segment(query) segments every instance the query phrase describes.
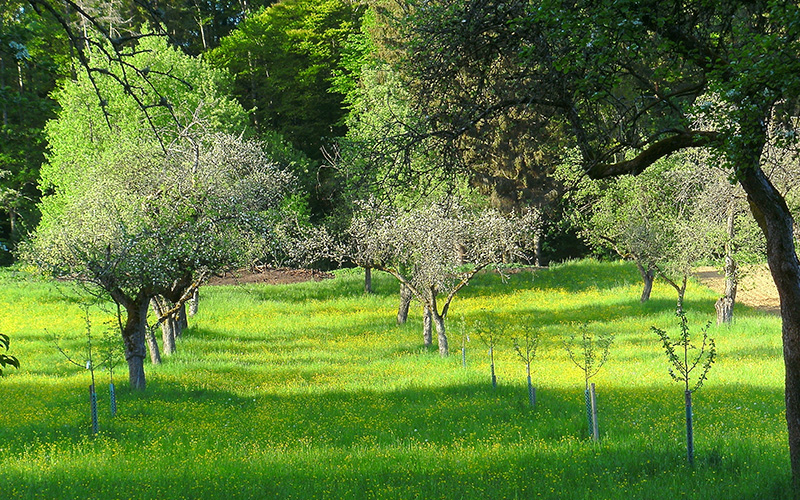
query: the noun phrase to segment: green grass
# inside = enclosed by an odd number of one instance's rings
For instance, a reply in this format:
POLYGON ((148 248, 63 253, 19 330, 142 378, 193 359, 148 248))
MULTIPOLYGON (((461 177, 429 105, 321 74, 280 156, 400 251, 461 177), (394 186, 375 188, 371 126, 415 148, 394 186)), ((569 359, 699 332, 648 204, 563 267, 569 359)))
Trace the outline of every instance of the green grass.
MULTIPOLYGON (((107 372, 99 373, 100 435, 89 438, 88 372, 66 362, 53 346, 52 335, 61 336, 61 346, 79 357, 85 337, 81 292, 63 284, 55 285, 8 271, 0 275, 0 331, 11 336, 11 351, 23 364, 0 379, 0 488, 4 498, 147 499, 197 498, 398 499, 630 498, 765 499, 789 497, 788 449, 784 419, 779 318, 737 306, 735 325, 711 329, 720 355, 705 386, 695 394, 696 467, 686 466, 682 388, 668 377, 666 358, 650 325, 676 332, 674 290, 657 284, 650 303, 639 305, 640 284, 635 268, 626 264, 582 261, 513 276, 481 275, 454 300, 448 321, 452 356, 444 360, 422 348, 420 312, 413 309, 408 325, 394 326, 398 286, 389 276, 375 273, 375 295, 365 297, 359 272, 340 272, 335 280, 284 286, 204 287, 199 313, 179 344, 179 352, 157 368, 147 364, 148 388, 144 395, 119 387, 119 415, 114 420, 108 415, 107 372), (609 361, 593 381, 597 384, 601 443, 588 440, 583 402, 582 372, 570 363, 560 342, 575 329, 575 321, 616 334, 609 361), (540 351, 532 370, 538 398, 536 409, 528 408, 523 363, 517 359, 508 337, 495 352, 499 389, 492 390, 486 349, 473 333, 467 347, 467 369, 461 367, 460 346, 473 321, 488 314, 514 332, 524 323, 541 330, 540 351)), ((715 295, 694 283, 687 293, 687 310, 694 332, 713 317, 715 295)), ((95 306, 91 322, 98 337, 112 316, 95 306)), ((121 364, 115 376, 122 381, 126 372, 121 364)))

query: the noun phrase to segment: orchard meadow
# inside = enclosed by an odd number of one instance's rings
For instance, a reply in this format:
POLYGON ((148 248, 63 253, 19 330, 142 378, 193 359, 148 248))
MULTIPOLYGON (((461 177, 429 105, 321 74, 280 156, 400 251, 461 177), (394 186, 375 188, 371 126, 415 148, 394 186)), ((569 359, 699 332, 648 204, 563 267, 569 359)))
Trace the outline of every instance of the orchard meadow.
MULTIPOLYGON (((207 499, 274 498, 297 499, 522 499, 529 498, 766 499, 790 497, 790 473, 784 407, 780 317, 738 306, 732 326, 709 327, 719 355, 706 383, 694 395, 695 466, 686 464, 683 388, 669 377, 667 359, 651 326, 676 333, 675 290, 657 282, 650 302, 639 304, 641 285, 634 265, 583 260, 531 271, 481 274, 455 298, 447 318, 451 355, 445 358, 422 348, 421 312, 417 303, 406 325, 395 325, 399 285, 387 274, 374 273, 372 295, 363 294, 363 270, 337 270, 335 279, 291 285, 207 286, 201 289, 200 310, 178 344, 178 352, 159 366, 145 365, 149 385, 144 393, 128 390, 124 360, 116 353, 117 416, 110 416, 107 369, 96 362, 95 377, 99 395, 99 434, 91 436, 89 402, 90 371, 69 362, 56 346, 75 360, 85 361, 88 325, 96 361, 102 355, 104 333, 115 328, 115 309, 108 304, 89 304, 88 294, 72 285, 38 280, 19 270, 0 270, 0 332, 10 336, 10 351, 21 363, 21 369, 7 368, 0 382, 0 490, 7 499, 207 499), (584 403, 583 373, 570 361, 563 344, 584 322, 591 332, 615 334, 607 362, 593 379, 597 389, 600 442, 590 440, 584 403), (526 324, 540 336, 537 354, 531 368, 538 399, 534 408, 528 402, 525 367, 512 346, 526 324), (474 330, 476 321, 491 320, 500 339, 494 350, 498 387, 492 388, 487 349, 474 330)), ((693 333, 714 319, 715 294, 694 281, 687 290, 685 307, 693 333)))

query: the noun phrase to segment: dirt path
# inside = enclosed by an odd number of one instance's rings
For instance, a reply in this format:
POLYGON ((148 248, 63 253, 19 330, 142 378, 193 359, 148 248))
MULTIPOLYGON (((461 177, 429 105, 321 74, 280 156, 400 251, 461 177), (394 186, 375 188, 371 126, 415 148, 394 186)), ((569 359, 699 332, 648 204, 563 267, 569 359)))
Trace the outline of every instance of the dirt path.
MULTIPOLYGON (((746 267, 741 274, 736 300, 745 305, 773 313, 779 314, 780 308, 778 294, 770 273, 766 265, 746 267)), ((704 284, 721 295, 724 293, 724 279, 719 270, 713 267, 702 267, 696 269, 694 275, 704 284)))
POLYGON ((318 281, 335 278, 333 274, 317 270, 303 269, 290 269, 284 268, 274 269, 268 268, 255 271, 256 272, 244 269, 232 272, 226 273, 222 276, 214 277, 209 280, 209 285, 229 285, 255 283, 270 284, 286 284, 299 283, 309 281, 318 281))

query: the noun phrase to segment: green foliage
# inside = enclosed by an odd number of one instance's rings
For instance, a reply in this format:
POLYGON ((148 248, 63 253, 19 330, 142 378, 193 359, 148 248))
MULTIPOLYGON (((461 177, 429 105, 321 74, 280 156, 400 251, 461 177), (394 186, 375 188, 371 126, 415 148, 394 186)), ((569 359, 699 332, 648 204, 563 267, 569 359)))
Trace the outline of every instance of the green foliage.
MULTIPOLYGON (((3 373, 3 368, 7 366, 12 366, 19 369, 20 365, 17 358, 4 353, 0 355, 0 377, 3 373)), ((0 334, 0 346, 7 352, 10 346, 10 337, 4 334, 0 334)))
POLYGON ((724 226, 711 223, 716 221, 699 213, 698 200, 705 186, 695 175, 694 167, 685 160, 678 159, 659 163, 638 176, 627 176, 605 181, 585 181, 598 187, 588 188, 578 215, 583 218, 583 236, 595 246, 612 248, 624 257, 633 259, 649 269, 656 269, 676 281, 689 271, 694 264, 721 248, 724 226))
POLYGON ((520 359, 529 367, 536 357, 537 350, 540 342, 541 332, 528 322, 524 322, 519 328, 518 332, 521 330, 521 336, 519 333, 511 337, 514 349, 520 359))
POLYGON ((273 130, 282 134, 297 148, 316 160, 322 159, 320 148, 325 144, 324 140, 344 133, 338 124, 343 116, 342 95, 330 91, 333 72, 338 63, 342 46, 349 35, 358 31, 362 9, 358 4, 339 0, 283 0, 249 17, 228 36, 222 39, 220 47, 209 53, 209 60, 236 75, 235 92, 242 105, 252 112, 253 119, 260 130, 273 130))
POLYGON ((680 336, 673 341, 665 331, 654 326, 650 330, 658 335, 670 364, 669 373, 673 380, 684 383, 686 392, 693 392, 700 388, 706 380, 709 371, 716 359, 716 346, 713 338, 708 336, 708 330, 711 323, 707 323, 701 331, 702 335, 702 342, 699 348, 692 343, 690 331, 685 312, 679 309, 676 314, 680 323, 680 336), (691 384, 691 373, 699 367, 700 371, 695 382, 691 384), (690 352, 695 350, 699 352, 690 356, 690 352))
POLYGON ((232 229, 232 223, 277 203, 273 198, 291 182, 289 178, 269 176, 278 170, 265 159, 261 145, 220 132, 243 132, 246 118, 240 106, 225 95, 227 79, 222 72, 167 46, 163 38, 142 38, 131 63, 149 69, 148 81, 138 81, 127 93, 113 76, 96 80, 106 101, 98 104, 94 85, 83 72, 76 81, 66 82, 56 95, 61 107, 58 119, 48 123, 47 132, 51 150, 48 163, 42 169, 41 185, 47 194, 41 202, 42 218, 28 255, 54 274, 95 281, 104 275, 124 290, 159 287, 176 279, 176 275, 237 259, 245 238, 232 229), (142 91, 152 85, 165 100, 152 108, 141 109, 139 100, 149 95, 142 91))
POLYGON ((56 79, 64 76, 67 70, 65 65, 68 49, 59 26, 50 20, 40 18, 26 3, 14 0, 4 3, 0 13, 0 265, 8 265, 13 259, 11 251, 37 222, 38 214, 35 205, 40 195, 37 186, 39 167, 43 163, 46 144, 44 138, 44 123, 55 115, 55 103, 49 96, 56 84, 56 79))
POLYGON ((173 151, 165 157, 157 151, 132 151, 123 165, 134 170, 125 175, 117 169, 101 170, 102 165, 97 165, 94 179, 76 178, 77 182, 60 185, 66 192, 76 184, 85 184, 84 191, 70 196, 55 194, 42 200, 43 219, 29 248, 29 258, 52 274, 97 283, 108 291, 117 287, 134 295, 141 289, 153 291, 168 288, 184 274, 223 268, 263 254, 264 248, 254 246, 267 236, 274 210, 292 179, 269 162, 259 144, 223 134, 197 136, 195 144, 173 144, 173 151))
POLYGON ((84 192, 108 166, 115 165, 121 177, 142 173, 139 166, 124 168, 126 163, 160 154, 188 128, 197 128, 200 122, 207 131, 243 133, 246 126, 246 116, 241 107, 227 95, 229 78, 224 72, 212 68, 200 59, 190 57, 171 47, 160 37, 147 37, 140 40, 137 51, 129 63, 147 69, 147 81, 140 75, 132 75, 129 91, 119 84, 118 70, 99 57, 93 63, 107 70, 111 75, 95 79, 103 102, 98 102, 97 91, 85 72, 80 72, 76 81, 66 81, 55 94, 61 109, 58 119, 48 122, 46 130, 51 153, 42 168, 41 189, 47 192, 55 190, 60 197, 84 192), (152 102, 154 88, 162 99, 152 102))
POLYGON ((482 343, 488 348, 495 349, 506 336, 506 332, 507 324, 487 311, 483 311, 480 318, 473 322, 472 329, 482 343))

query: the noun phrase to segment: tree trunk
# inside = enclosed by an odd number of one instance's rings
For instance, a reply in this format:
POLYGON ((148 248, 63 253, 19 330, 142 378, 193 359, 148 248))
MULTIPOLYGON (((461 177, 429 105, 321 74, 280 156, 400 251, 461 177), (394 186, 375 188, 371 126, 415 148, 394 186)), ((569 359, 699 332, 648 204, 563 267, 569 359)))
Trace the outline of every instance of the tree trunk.
POLYGON ((717 325, 728 324, 732 323, 733 311, 733 301, 728 297, 723 296, 718 299, 715 304, 715 307, 717 315, 717 325))
POLYGON ((746 193, 752 213, 765 235, 767 244, 767 259, 780 299, 782 323, 782 335, 785 370, 785 394, 786 414, 792 474, 795 492, 800 491, 800 306, 800 264, 794 247, 793 230, 794 222, 784 198, 763 173, 758 162, 761 153, 760 149, 751 163, 739 169, 739 180, 746 193))
POLYGON ((154 328, 146 327, 146 341, 148 349, 150 356, 151 364, 156 365, 160 365, 162 362, 158 344, 154 334, 154 328))
POLYGON ((373 294, 372 283, 372 267, 365 267, 364 269, 365 273, 364 290, 366 294, 373 294))
POLYGON ((735 235, 735 216, 734 207, 735 199, 732 195, 729 201, 727 224, 727 237, 725 245, 725 293, 724 297, 720 298, 715 305, 717 312, 717 325, 728 324, 732 322, 736 294, 738 285, 737 264, 734 258, 734 248, 733 239, 735 235))
MULTIPOLYGON (((0 88, 5 88, 5 61, 1 54, 0 56, 0 88)), ((3 98, 2 103, 2 122, 3 126, 8 126, 8 121, 7 100, 3 98)))
POLYGON ((466 248, 461 242, 456 242, 455 245, 456 262, 460 265, 464 265, 466 262, 466 248))
POLYGON ((165 356, 172 356, 176 351, 176 334, 179 328, 178 323, 174 317, 170 316, 161 323, 162 337, 164 348, 164 352, 165 356))
POLYGON ((398 308, 397 319, 397 325, 405 324, 407 320, 410 305, 413 295, 411 291, 405 284, 401 283, 400 286, 400 303, 398 308))
POLYGON ((20 239, 19 234, 20 231, 18 225, 18 212, 14 206, 10 206, 7 210, 9 221, 9 228, 10 226, 9 234, 10 240, 16 244, 20 239))
POLYGON ((539 267, 544 265, 542 254, 542 249, 543 237, 541 229, 537 229, 534 233, 533 237, 534 239, 534 266, 539 267))
POLYGON ((431 310, 429 306, 425 305, 423 315, 423 337, 424 345, 427 349, 432 346, 432 315, 431 310))
POLYGON ((640 262, 635 262, 642 278, 644 285, 640 300, 641 304, 647 302, 650 298, 652 290, 654 280, 655 276, 655 270, 651 269, 646 269, 640 262))
POLYGON ((147 325, 147 314, 149 303, 149 298, 141 292, 135 298, 122 304, 126 311, 127 317, 123 326, 122 335, 125 348, 125 357, 128 365, 129 375, 129 382, 132 389, 143 390, 147 387, 144 369, 144 359, 146 355, 145 340, 147 325))
POLYGON ((438 339, 438 347, 440 356, 445 357, 449 355, 448 341, 445 328, 445 318, 438 313, 439 312, 431 308, 431 316, 435 325, 438 339))
POLYGON ((192 297, 190 301, 190 307, 188 312, 189 316, 194 316, 197 314, 199 305, 199 287, 196 287, 193 292, 192 297))
POLYGON ((186 311, 185 303, 182 303, 179 308, 175 315, 174 322, 173 326, 174 338, 178 338, 182 337, 182 334, 185 329, 188 328, 188 319, 186 311))
MULTIPOLYGON (((159 323, 162 334, 163 348, 164 355, 167 356, 173 355, 176 349, 175 336, 177 326, 174 317, 170 316, 159 323)), ((151 307, 159 320, 170 307, 169 302, 162 297, 157 296, 151 299, 151 307)), ((151 332, 148 338, 148 344, 154 344, 157 351, 157 345, 154 337, 151 332), (152 343, 149 337, 153 337, 152 343)), ((155 362, 153 355, 154 350, 151 347, 151 360, 156 364, 160 364, 160 358, 158 363, 155 362)))

